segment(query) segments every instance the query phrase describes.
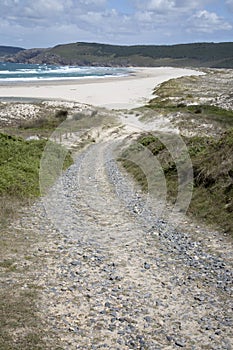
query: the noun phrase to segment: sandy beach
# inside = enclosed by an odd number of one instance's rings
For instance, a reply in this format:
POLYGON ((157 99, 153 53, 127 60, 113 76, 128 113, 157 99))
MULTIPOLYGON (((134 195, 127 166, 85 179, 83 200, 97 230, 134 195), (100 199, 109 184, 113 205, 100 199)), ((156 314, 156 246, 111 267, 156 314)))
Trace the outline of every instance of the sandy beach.
POLYGON ((129 109, 139 107, 143 105, 153 97, 153 91, 156 86, 161 83, 172 78, 177 78, 183 76, 197 75, 204 74, 195 70, 178 68, 164 67, 154 68, 133 68, 133 72, 130 76, 122 77, 100 78, 81 79, 62 81, 41 81, 28 83, 10 83, 6 84, 0 83, 0 98, 32 98, 46 100, 51 99, 67 101, 72 101, 110 109, 129 109))

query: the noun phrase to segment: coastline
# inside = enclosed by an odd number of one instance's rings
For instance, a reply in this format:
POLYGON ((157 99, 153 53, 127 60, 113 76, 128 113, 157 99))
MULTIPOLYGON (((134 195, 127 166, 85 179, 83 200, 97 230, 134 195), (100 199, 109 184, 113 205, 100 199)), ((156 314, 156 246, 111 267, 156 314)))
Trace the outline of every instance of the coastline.
POLYGON ((9 100, 20 99, 54 100, 76 102, 90 105, 98 107, 104 107, 110 109, 128 109, 140 107, 148 102, 153 96, 153 92, 156 86, 167 80, 184 76, 197 75, 204 74, 201 72, 193 69, 166 67, 145 68, 133 67, 132 72, 127 76, 119 76, 99 78, 72 79, 66 80, 54 80, 44 81, 46 80, 27 82, 11 82, 0 84, 0 101, 5 98, 9 100))

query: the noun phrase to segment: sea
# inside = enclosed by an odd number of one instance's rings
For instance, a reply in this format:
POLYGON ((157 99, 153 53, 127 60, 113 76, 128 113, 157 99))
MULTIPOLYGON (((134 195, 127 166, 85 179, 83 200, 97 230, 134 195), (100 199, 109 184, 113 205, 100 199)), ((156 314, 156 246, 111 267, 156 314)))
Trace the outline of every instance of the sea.
POLYGON ((107 67, 65 66, 61 66, 41 64, 32 64, 10 63, 0 63, 0 83, 9 82, 27 82, 34 81, 65 80, 77 79, 96 78, 116 77, 123 76, 127 76, 131 73, 130 69, 126 68, 107 67))

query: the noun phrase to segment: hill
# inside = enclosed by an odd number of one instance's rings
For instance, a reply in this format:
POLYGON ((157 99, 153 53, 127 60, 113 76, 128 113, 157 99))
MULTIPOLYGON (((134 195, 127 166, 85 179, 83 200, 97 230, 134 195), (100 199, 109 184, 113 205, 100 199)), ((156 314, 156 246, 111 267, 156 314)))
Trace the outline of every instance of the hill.
POLYGON ((233 42, 217 43, 202 43, 184 44, 163 46, 149 45, 123 46, 112 45, 93 43, 86 43, 78 42, 64 45, 58 45, 52 48, 44 49, 36 49, 22 50, 6 59, 8 62, 49 64, 70 65, 93 66, 167 66, 182 67, 186 66, 199 67, 228 68, 233 68, 233 42))
POLYGON ((24 50, 23 48, 8 46, 0 46, 0 59, 4 57, 14 55, 18 53, 19 52, 24 50))

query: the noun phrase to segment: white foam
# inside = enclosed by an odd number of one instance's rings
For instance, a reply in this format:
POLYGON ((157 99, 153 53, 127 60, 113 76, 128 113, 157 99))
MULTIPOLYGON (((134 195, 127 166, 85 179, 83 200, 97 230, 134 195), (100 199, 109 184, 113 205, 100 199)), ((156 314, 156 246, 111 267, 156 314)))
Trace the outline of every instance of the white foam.
POLYGON ((4 70, 0 70, 0 80, 1 82, 5 81, 7 82, 16 81, 25 81, 48 80, 64 80, 90 78, 101 78, 119 76, 126 76, 130 74, 130 70, 126 68, 99 67, 79 66, 58 66, 36 65, 28 65, 18 64, 8 64, 8 65, 0 63, 0 69, 4 66, 9 69, 4 70))

